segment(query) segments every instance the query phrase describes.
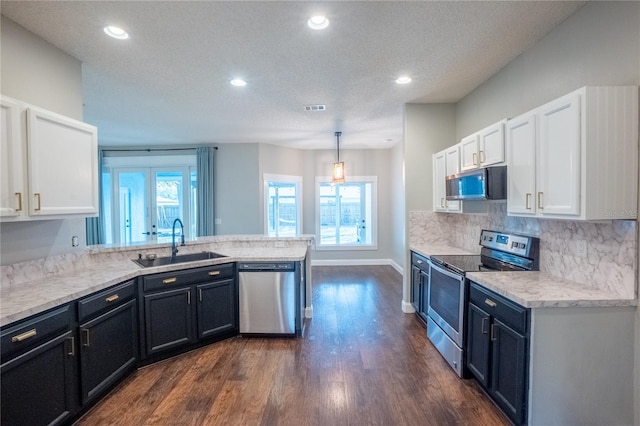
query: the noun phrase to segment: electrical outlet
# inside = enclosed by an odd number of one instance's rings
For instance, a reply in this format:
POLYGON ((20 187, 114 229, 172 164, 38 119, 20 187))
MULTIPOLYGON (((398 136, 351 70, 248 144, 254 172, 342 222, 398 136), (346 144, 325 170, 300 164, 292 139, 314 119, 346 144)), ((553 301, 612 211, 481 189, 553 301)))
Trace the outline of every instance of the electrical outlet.
POLYGON ((586 258, 587 256, 587 244, 586 240, 585 240, 579 239, 581 240, 576 240, 575 243, 576 256, 582 258, 586 258))
POLYGON ((79 237, 74 235, 71 240, 72 246, 73 247, 77 247, 79 244, 79 237))

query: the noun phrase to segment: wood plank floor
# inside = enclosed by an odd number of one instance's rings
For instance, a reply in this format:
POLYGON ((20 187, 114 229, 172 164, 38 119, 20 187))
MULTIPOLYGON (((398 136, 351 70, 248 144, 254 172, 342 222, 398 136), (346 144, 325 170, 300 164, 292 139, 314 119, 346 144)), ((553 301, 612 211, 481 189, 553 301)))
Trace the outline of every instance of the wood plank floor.
POLYGON ((308 321, 305 336, 300 339, 232 338, 139 370, 127 379, 98 405, 78 421, 77 425, 388 425, 509 425, 508 421, 472 381, 459 379, 427 339, 424 326, 415 315, 401 313, 402 277, 388 266, 313 267, 313 296, 314 318, 308 321))

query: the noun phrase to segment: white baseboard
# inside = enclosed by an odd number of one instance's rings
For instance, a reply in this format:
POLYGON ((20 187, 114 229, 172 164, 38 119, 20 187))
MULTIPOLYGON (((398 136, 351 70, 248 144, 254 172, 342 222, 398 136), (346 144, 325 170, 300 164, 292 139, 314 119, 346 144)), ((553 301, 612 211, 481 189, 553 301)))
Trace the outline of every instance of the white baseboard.
POLYGON ((403 300, 402 303, 402 311, 405 313, 414 313, 416 312, 415 309, 411 303, 403 300))
POLYGON ((313 307, 312 305, 308 307, 305 307, 305 318, 312 318, 313 316, 313 307))
POLYGON ((391 259, 332 259, 324 260, 312 259, 311 264, 313 266, 359 266, 380 265, 384 265, 393 267, 399 274, 403 275, 403 269, 398 263, 391 259))

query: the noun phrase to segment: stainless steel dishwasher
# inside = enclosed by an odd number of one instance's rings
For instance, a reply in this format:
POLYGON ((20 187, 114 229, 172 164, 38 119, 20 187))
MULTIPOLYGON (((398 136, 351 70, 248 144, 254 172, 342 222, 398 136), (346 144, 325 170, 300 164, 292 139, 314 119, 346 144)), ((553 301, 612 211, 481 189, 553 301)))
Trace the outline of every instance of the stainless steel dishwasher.
POLYGON ((296 262, 252 262, 239 264, 239 325, 241 334, 292 335, 299 334, 297 324, 299 320, 296 313, 296 307, 300 305, 300 286, 296 276, 296 262))

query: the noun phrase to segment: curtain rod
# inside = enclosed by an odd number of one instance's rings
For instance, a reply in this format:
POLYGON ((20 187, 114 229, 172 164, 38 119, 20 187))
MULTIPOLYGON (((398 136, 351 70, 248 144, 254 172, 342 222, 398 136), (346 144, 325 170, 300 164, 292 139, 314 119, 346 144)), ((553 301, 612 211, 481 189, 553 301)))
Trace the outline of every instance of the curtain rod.
MULTIPOLYGON (((128 149, 103 149, 104 152, 136 152, 143 151, 141 152, 162 151, 190 151, 194 150, 199 147, 194 147, 190 148, 150 148, 128 149)), ((212 147, 216 150, 218 150, 218 147, 212 147)))

